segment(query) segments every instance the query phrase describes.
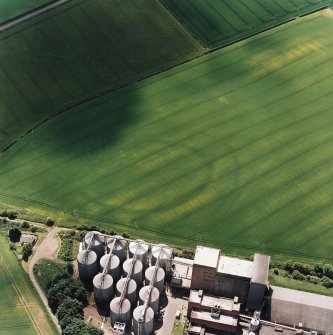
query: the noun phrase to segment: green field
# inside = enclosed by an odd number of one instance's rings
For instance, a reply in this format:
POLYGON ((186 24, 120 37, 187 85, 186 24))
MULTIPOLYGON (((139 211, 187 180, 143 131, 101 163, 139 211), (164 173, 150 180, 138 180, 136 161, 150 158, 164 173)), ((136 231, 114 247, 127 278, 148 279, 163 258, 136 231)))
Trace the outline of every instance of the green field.
POLYGON ((313 11, 328 5, 332 5, 332 0, 231 0, 170 0, 161 0, 166 6, 202 43, 211 48, 225 45, 252 35, 276 25, 280 24, 296 17, 313 11))
POLYGON ((9 251, 9 245, 5 238, 0 236, 0 290, 1 294, 0 305, 0 335, 16 334, 25 335, 33 335, 58 334, 49 320, 36 295, 28 279, 26 274, 17 260, 13 253, 9 251))
POLYGON ((19 15, 21 15, 36 8, 49 2, 51 2, 51 0, 0 0, 0 24, 13 18, 19 15))
POLYGON ((0 201, 33 209, 56 210, 72 216, 73 220, 82 219, 101 226, 125 230, 138 236, 185 246, 200 243, 218 246, 225 252, 250 252, 254 250, 291 256, 332 260, 333 162, 332 152, 333 138, 333 33, 333 10, 324 10, 215 52, 75 108, 50 120, 25 137, 3 155, 0 162, 0 201))
MULTIPOLYGON (((72 0, 56 9, 27 21, 0 34, 0 151, 46 118, 99 94, 124 85, 199 55, 205 50, 157 0, 121 0, 97 0, 93 1, 79 0, 72 0)), ((125 117, 119 110, 119 118, 125 117)))

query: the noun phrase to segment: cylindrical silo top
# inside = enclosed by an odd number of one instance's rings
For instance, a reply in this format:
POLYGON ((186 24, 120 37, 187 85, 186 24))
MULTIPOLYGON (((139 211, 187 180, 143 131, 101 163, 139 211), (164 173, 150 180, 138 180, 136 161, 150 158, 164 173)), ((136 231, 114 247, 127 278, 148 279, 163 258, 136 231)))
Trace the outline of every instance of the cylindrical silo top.
POLYGON ((159 290, 155 287, 152 287, 147 285, 147 286, 142 287, 139 292, 139 296, 140 300, 144 303, 146 300, 147 299, 152 302, 158 301, 160 296, 159 290), (151 290, 150 293, 150 297, 149 294, 149 290, 151 290))
POLYGON ((144 319, 143 321, 147 323, 153 320, 154 318, 154 313, 152 309, 153 308, 147 307, 147 308, 143 305, 139 305, 141 306, 136 307, 133 312, 133 318, 134 318, 138 321, 140 320, 143 315, 144 319))
POLYGON ((134 241, 129 244, 129 248, 131 255, 135 255, 136 254, 140 259, 140 256, 145 256, 147 255, 149 246, 148 245, 145 241, 141 240, 136 240, 138 241, 134 241))
POLYGON ((104 254, 100 260, 100 264, 103 269, 108 268, 108 270, 111 270, 116 268, 119 266, 120 262, 119 258, 115 255, 111 254, 112 255, 107 254, 105 256, 104 254))
POLYGON ((113 249, 115 251, 126 249, 126 240, 117 237, 107 238, 107 247, 110 249, 112 246, 115 241, 113 249))
POLYGON ((107 274, 103 275, 103 273, 100 273, 96 275, 93 280, 93 284, 96 288, 105 289, 112 287, 113 283, 113 279, 111 275, 107 274))
POLYGON ((93 232, 88 232, 85 236, 84 240, 86 248, 87 247, 89 246, 89 243, 92 247, 97 246, 101 244, 104 244, 104 238, 102 234, 96 231, 91 231, 93 232))
POLYGON ((142 272, 143 266, 142 262, 139 260, 134 260, 134 264, 132 265, 133 261, 133 258, 130 258, 125 261, 123 265, 123 269, 126 275, 128 274, 131 269, 132 268, 132 275, 134 275, 142 272), (132 267, 133 266, 133 269, 132 267))
MULTIPOLYGON (((145 272, 145 276, 147 280, 151 281, 153 278, 155 271, 156 267, 154 266, 150 266, 145 272)), ((162 268, 158 268, 156 272, 155 281, 156 282, 160 282, 158 281, 164 280, 165 276, 165 272, 162 268)))
POLYGON ((97 261, 97 256, 95 252, 91 250, 84 250, 80 252, 79 253, 77 257, 78 262, 83 265, 88 265, 92 264, 97 261))
POLYGON ((128 299, 123 299, 122 303, 121 301, 121 297, 115 297, 110 303, 110 310, 115 313, 118 313, 120 308, 120 312, 122 313, 126 313, 130 311, 131 307, 131 305, 128 299))
MULTIPOLYGON (((128 283, 127 284, 126 291, 126 295, 132 294, 132 293, 136 291, 137 287, 137 286, 136 282, 132 279, 129 279, 128 283)), ((126 285, 127 278, 122 278, 117 282, 116 287, 119 295, 122 294, 123 291, 126 285)))
POLYGON ((161 259, 171 259, 172 255, 172 249, 166 245, 164 244, 159 244, 161 245, 156 245, 152 247, 152 255, 157 259, 159 256, 160 258, 161 259))

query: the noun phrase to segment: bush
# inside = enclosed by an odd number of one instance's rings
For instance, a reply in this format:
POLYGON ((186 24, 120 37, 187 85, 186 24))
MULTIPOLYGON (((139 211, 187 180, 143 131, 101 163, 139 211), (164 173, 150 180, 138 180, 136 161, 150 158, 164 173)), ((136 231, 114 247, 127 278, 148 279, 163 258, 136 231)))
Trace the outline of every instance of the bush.
POLYGON ((9 229, 9 238, 11 242, 19 242, 20 240, 21 235, 21 231, 16 227, 9 229))
POLYGON ((275 275, 279 275, 279 269, 278 268, 274 268, 273 271, 275 275))
POLYGON ((54 225, 55 223, 54 219, 53 219, 49 217, 48 217, 46 221, 46 225, 50 227, 54 225))
POLYGON ((323 276, 321 280, 321 285, 327 288, 332 288, 333 286, 333 280, 332 280, 329 278, 325 276, 323 276))
POLYGON ((9 211, 11 212, 8 212, 8 218, 11 220, 13 220, 17 218, 17 213, 13 211, 9 211))
POLYGON ((37 227, 32 226, 30 229, 30 230, 32 233, 36 233, 37 231, 37 227))
POLYGON ((305 276, 298 271, 299 270, 294 270, 292 274, 292 278, 298 280, 305 280, 305 276))
POLYGON ((21 226, 22 229, 29 229, 30 225, 28 222, 24 221, 21 226))
POLYGON ((122 237, 125 238, 130 238, 130 235, 125 232, 123 232, 122 237))

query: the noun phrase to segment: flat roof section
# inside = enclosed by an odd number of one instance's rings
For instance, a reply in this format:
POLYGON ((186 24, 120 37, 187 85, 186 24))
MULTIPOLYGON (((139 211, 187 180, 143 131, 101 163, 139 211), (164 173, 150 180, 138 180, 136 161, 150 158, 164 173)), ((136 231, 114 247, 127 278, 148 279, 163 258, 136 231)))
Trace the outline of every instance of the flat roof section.
POLYGON ((218 274, 226 274, 232 276, 247 278, 251 278, 252 276, 253 266, 253 262, 236 258, 224 256, 220 256, 219 261, 218 268, 217 270, 218 274))
POLYGON ((237 327, 238 321, 238 319, 230 316, 220 315, 220 317, 218 318, 212 318, 210 312, 200 311, 192 311, 191 314, 190 318, 193 319, 205 321, 213 322, 217 324, 226 325, 230 326, 237 327))
POLYGON ((254 256, 253 264, 253 268, 251 282, 262 284, 266 285, 268 282, 268 276, 270 260, 270 256, 255 253, 254 256))
POLYGON ((189 298, 189 301, 195 303, 200 304, 205 307, 213 308, 216 305, 220 306, 220 309, 226 311, 235 311, 239 312, 240 308, 240 304, 239 303, 235 304, 233 300, 233 299, 224 298, 216 296, 205 295, 199 296, 199 291, 195 290, 191 290, 189 298))
POLYGON ((216 268, 218 263, 220 253, 219 249, 205 247, 203 246, 197 246, 194 261, 194 265, 198 265, 207 267, 216 268))
POLYGON ((333 311, 333 297, 332 297, 311 293, 274 286, 271 286, 272 290, 273 290, 272 295, 272 300, 278 300, 297 303, 314 307, 326 309, 333 311))

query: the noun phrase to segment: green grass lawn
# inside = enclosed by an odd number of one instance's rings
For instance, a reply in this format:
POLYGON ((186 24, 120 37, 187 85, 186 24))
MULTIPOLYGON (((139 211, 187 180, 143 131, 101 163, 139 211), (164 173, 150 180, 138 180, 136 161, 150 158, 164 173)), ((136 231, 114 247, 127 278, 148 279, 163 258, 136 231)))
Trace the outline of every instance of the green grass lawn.
POLYGON ((9 249, 9 245, 5 237, 0 236, 0 290, 1 294, 0 305, 0 335, 18 334, 27 335, 31 335, 58 334, 42 306, 40 301, 29 280, 27 275, 24 271, 14 255, 9 249))
POLYGON ((323 295, 332 296, 333 296, 333 289, 331 288, 325 288, 325 287, 318 284, 316 284, 310 283, 306 281, 302 281, 289 278, 280 275, 276 275, 270 272, 269 277, 269 281, 270 285, 283 287, 297 290, 309 292, 323 295))
POLYGON ((13 18, 19 15, 21 15, 36 8, 49 2, 51 2, 51 0, 0 0, 0 24, 13 18))
POLYGON ((81 220, 117 230, 122 229, 137 236, 184 246, 201 243, 216 246, 228 253, 250 253, 254 250, 293 257, 325 258, 332 261, 333 159, 332 155, 333 135, 333 90, 333 17, 331 9, 298 20, 208 55, 80 106, 47 122, 25 137, 3 155, 0 160, 0 201, 37 210, 53 211, 66 216, 73 224, 81 220))
POLYGON ((200 0, 161 0, 180 20, 192 33, 208 47, 218 47, 257 33, 263 30, 287 21, 293 18, 332 4, 332 0, 226 0, 208 0, 204 1, 200 0))
MULTIPOLYGON (((72 106, 96 96, 200 55, 205 50, 169 12, 162 4, 153 0, 124 1, 110 0, 97 0, 93 1, 73 0, 45 14, 38 16, 0 34, 0 151, 45 119, 72 106)), ((117 118, 131 120, 132 116, 119 110, 117 118)))

